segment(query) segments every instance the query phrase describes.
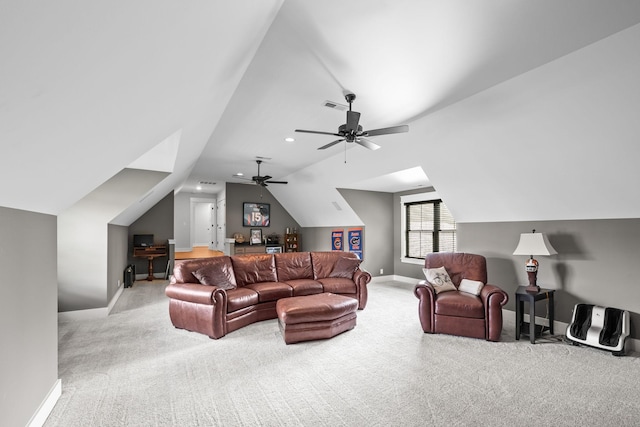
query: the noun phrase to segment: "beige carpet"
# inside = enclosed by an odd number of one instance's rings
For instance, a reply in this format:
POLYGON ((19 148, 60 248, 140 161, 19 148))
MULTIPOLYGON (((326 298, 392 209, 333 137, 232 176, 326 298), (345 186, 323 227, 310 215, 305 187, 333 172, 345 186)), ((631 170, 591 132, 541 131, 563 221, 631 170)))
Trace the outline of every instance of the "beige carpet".
POLYGON ((527 340, 515 341, 513 319, 506 319, 502 342, 492 343, 481 340, 421 333, 416 311, 418 302, 408 284, 393 282, 371 284, 367 309, 358 312, 357 327, 330 340, 284 345, 275 319, 251 325, 217 340, 173 328, 169 320, 163 283, 136 282, 133 288, 126 289, 109 318, 61 324, 59 330, 60 349, 59 368, 63 393, 45 426, 517 426, 637 426, 640 422, 640 359, 634 354, 619 359, 602 350, 570 346, 554 338, 532 345, 527 340))

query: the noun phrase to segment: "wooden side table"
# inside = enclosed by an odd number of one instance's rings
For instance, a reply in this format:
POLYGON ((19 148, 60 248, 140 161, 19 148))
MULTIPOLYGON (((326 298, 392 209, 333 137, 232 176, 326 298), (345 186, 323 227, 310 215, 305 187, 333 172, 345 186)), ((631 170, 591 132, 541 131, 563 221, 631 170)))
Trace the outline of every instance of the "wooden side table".
POLYGON ((526 292, 526 286, 519 286, 516 291, 516 328, 515 339, 519 340, 524 327, 528 326, 529 330, 530 342, 534 345, 536 336, 540 336, 544 331, 548 330, 553 336, 554 332, 554 296, 555 290, 542 288, 536 293, 526 292), (535 325, 535 303, 541 300, 548 300, 548 310, 549 326, 539 325, 535 325), (529 303, 529 322, 524 322, 524 305, 525 301, 529 303))

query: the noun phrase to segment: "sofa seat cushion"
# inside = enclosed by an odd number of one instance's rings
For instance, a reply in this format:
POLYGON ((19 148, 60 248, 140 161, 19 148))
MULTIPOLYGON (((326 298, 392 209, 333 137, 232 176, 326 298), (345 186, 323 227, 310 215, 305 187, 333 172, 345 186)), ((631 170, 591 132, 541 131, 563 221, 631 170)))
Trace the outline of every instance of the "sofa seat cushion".
POLYGON ((309 279, 293 279, 291 280, 287 280, 286 283, 293 288, 293 296, 303 296, 317 294, 324 292, 323 284, 315 280, 309 279))
POLYGON ((258 293, 259 302, 277 301, 278 299, 292 297, 293 295, 293 291, 292 287, 285 283, 281 282, 262 282, 248 285, 245 287, 258 293))
POLYGON ((438 315, 454 316, 471 318, 484 319, 484 307, 480 298, 474 295, 468 293, 457 291, 451 291, 438 294, 435 303, 435 314, 438 315))
POLYGON ((259 303, 259 298, 258 293, 254 290, 246 288, 237 288, 230 290, 226 291, 227 297, 227 311, 231 312, 251 306, 259 303))
POLYGON ((324 278, 317 280, 323 285, 324 292, 328 292, 342 294, 356 294, 356 287, 355 283, 352 279, 342 278, 324 278))

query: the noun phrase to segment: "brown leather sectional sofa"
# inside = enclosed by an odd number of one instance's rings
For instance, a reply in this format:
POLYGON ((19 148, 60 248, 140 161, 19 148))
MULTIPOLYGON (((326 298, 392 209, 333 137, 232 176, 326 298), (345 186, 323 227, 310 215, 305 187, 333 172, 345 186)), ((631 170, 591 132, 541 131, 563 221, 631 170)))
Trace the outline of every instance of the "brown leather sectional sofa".
POLYGON ((372 276, 359 268, 359 261, 354 254, 347 252, 300 252, 288 253, 224 256, 220 257, 192 260, 176 261, 172 278, 165 291, 170 300, 169 310, 171 321, 175 327, 201 333, 215 339, 222 337, 228 333, 258 321, 277 318, 276 304, 279 299, 295 296, 311 295, 326 292, 348 296, 358 300, 358 309, 364 309, 367 302, 367 286, 372 276))

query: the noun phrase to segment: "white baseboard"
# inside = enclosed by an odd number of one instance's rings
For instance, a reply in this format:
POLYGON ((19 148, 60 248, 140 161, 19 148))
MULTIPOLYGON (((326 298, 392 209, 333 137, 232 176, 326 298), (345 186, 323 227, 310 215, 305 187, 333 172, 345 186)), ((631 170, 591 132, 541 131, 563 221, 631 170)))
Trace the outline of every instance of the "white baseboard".
POLYGON ((120 297, 124 290, 124 284, 121 284, 112 298, 107 307, 107 315, 108 313, 109 315, 113 308, 120 297))
POLYGON ((101 308, 67 311, 58 313, 58 322, 87 320, 91 319, 102 318, 107 317, 108 313, 108 307, 101 307, 101 308))
POLYGON ((52 388, 35 413, 32 417, 27 424, 28 427, 42 427, 50 414, 61 395, 61 379, 58 379, 52 388))
POLYGON ((412 285, 419 283, 422 279, 418 279, 404 276, 396 275, 385 275, 383 276, 378 276, 372 277, 371 283, 390 281, 395 281, 405 283, 412 285))
POLYGON ((122 294, 124 289, 124 285, 121 285, 112 298, 107 307, 103 307, 91 309, 77 310, 58 313, 58 322, 87 320, 107 317, 111 312, 117 301, 122 294))

